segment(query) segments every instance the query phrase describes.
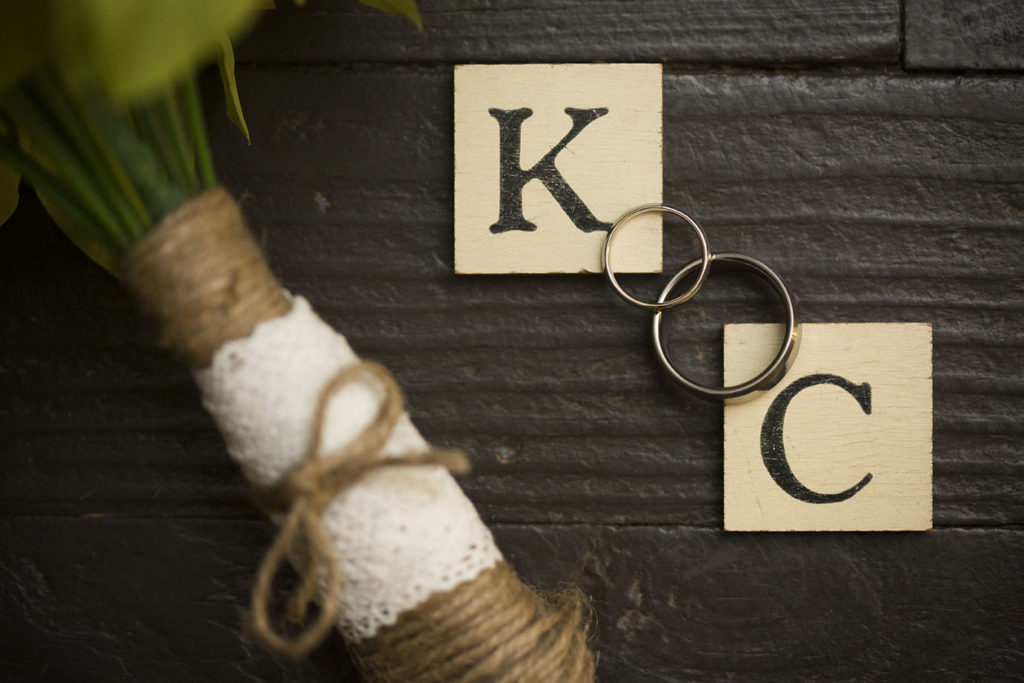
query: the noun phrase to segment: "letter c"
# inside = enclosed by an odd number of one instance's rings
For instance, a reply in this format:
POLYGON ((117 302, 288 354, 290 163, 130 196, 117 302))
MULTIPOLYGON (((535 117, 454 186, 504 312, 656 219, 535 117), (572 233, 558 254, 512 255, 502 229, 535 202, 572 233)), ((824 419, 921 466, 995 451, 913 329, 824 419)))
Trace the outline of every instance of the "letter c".
POLYGON ((871 386, 867 383, 856 385, 840 376, 829 374, 815 374, 798 379, 788 386, 775 398, 766 414, 761 431, 761 452, 763 461, 771 477, 786 493, 803 502, 820 504, 840 502, 849 499, 867 485, 872 480, 872 474, 866 474, 861 481, 852 487, 839 493, 823 494, 808 488, 797 479, 789 465, 783 443, 783 427, 786 410, 794 397, 801 391, 809 387, 822 384, 834 384, 855 398, 865 414, 871 415, 871 386))

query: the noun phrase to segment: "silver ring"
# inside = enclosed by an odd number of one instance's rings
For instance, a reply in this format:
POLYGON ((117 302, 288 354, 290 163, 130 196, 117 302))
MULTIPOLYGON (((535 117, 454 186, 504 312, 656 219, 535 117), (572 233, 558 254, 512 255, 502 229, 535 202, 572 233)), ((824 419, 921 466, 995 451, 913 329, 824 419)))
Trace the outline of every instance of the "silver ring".
POLYGON ((616 220, 607 236, 603 253, 603 267, 609 281, 618 295, 631 304, 647 310, 662 311, 688 301, 696 295, 702 286, 707 276, 711 260, 707 237, 704 231, 695 221, 685 214, 669 206, 652 204, 639 206, 629 210, 616 220), (668 301, 662 296, 657 303, 647 302, 634 298, 621 287, 610 264, 610 256, 613 240, 617 232, 625 223, 639 215, 656 212, 672 214, 682 219, 696 232, 701 244, 700 272, 694 285, 685 293, 668 301))
MULTIPOLYGON (((793 299, 779 276, 760 260, 738 253, 717 253, 711 255, 710 261, 736 264, 750 268, 771 284, 781 299, 786 309, 786 330, 784 340, 777 354, 768 366, 756 377, 736 385, 717 388, 698 384, 685 377, 673 366, 664 349, 660 331, 663 310, 653 315, 652 330, 654 349, 659 359, 670 375, 690 393, 700 398, 719 400, 728 403, 736 403, 752 399, 776 385, 786 374, 795 360, 799 345, 799 327, 796 320, 796 309, 793 299)), ((701 264, 701 260, 693 260, 676 273, 659 296, 659 302, 665 300, 677 284, 701 264)))

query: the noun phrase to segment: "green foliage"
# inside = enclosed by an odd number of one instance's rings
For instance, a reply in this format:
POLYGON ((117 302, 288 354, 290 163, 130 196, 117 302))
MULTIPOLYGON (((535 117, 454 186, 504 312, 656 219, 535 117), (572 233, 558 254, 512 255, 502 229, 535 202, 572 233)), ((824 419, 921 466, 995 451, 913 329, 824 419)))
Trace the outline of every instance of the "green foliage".
POLYGON ((10 87, 44 61, 49 61, 74 89, 93 87, 103 90, 122 103, 153 96, 190 75, 198 66, 216 55, 223 35, 235 35, 255 19, 257 0, 0 0, 0 91, 10 87))
MULTIPOLYGON (((255 17, 254 0, 0 0, 0 162, 0 224, 10 215, 17 203, 17 181, 22 175, 32 184, 57 225, 89 256, 109 269, 119 254, 152 227, 159 218, 216 181, 194 81, 195 69, 224 50, 227 35, 237 32, 255 17)), ((244 128, 231 64, 225 83, 231 118, 244 128)))
MULTIPOLYGON (((146 233, 165 214, 217 182, 194 77, 196 69, 206 60, 218 57, 228 118, 250 139, 234 75, 234 53, 229 38, 251 22, 267 0, 0 0, 0 225, 16 208, 20 177, 32 184, 57 225, 91 258, 111 270, 121 252, 146 233)), ((413 0, 360 0, 364 5, 405 16, 422 31, 421 17, 413 0)))
POLYGON ((360 0, 361 4, 392 14, 400 14, 405 16, 416 26, 419 31, 423 31, 423 25, 415 0, 360 0))
POLYGON ((50 4, 44 0, 0 0, 0 93, 25 76, 45 58, 52 43, 48 10, 50 4))
POLYGON ((240 102, 235 75, 235 60, 233 48, 229 38, 225 35, 221 37, 218 63, 220 75, 225 97, 225 105, 228 118, 243 134, 251 146, 251 140, 240 102))
POLYGON ((255 15, 252 0, 51 0, 55 58, 59 69, 73 87, 83 87, 97 83, 118 102, 126 102, 157 94, 188 76, 203 62, 216 56, 221 35, 235 33, 251 22, 255 15))
POLYGON ((106 241, 99 239, 88 230, 84 230, 82 224, 72 218, 65 211, 61 210, 60 205, 43 192, 37 189, 37 194, 44 209, 64 235, 90 259, 109 272, 116 275, 117 253, 106 241))
POLYGON ((133 107, 130 113, 114 105, 108 96, 95 90, 78 91, 69 87, 53 68, 43 68, 0 95, 0 157, 31 183, 60 229, 93 260, 110 269, 120 254, 153 227, 160 218, 205 188, 216 183, 193 81, 133 107))

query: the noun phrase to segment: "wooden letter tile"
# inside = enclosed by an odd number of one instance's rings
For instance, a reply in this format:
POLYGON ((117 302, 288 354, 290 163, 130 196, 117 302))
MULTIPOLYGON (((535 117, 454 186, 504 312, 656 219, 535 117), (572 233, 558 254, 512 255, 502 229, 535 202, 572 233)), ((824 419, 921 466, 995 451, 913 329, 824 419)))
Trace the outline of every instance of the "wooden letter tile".
MULTIPOLYGON (((464 65, 455 67, 454 83, 455 157, 455 269, 457 273, 555 273, 600 272, 603 241, 612 221, 633 206, 662 201, 662 88, 660 64, 522 64, 518 65, 464 65)), ((661 272, 661 216, 653 214, 639 217, 617 236, 612 261, 616 270, 627 272, 661 272)))
MULTIPOLYGON (((932 341, 930 324, 901 323, 857 324, 803 324, 801 346, 794 366, 775 388, 753 401, 726 406, 724 425, 724 520, 728 531, 841 530, 845 531, 928 530, 932 522, 932 341)), ((724 338, 725 383, 732 385, 755 375, 774 355, 783 328, 779 325, 743 324, 726 326, 724 338)))

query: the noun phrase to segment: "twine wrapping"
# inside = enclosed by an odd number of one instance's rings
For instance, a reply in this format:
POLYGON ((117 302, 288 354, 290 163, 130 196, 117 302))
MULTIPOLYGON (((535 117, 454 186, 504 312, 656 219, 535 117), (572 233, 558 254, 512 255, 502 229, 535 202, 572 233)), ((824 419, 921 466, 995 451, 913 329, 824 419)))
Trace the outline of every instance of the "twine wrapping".
MULTIPOLYGON (((320 391, 305 459, 271 490, 259 494, 268 507, 287 512, 279 533, 262 562, 253 591, 253 623, 257 635, 275 652, 298 657, 314 648, 334 625, 344 578, 339 573, 330 540, 320 521, 323 511, 338 495, 381 467, 439 464, 461 472, 467 464, 461 452, 437 451, 386 459, 380 455, 404 409, 401 392, 387 371, 374 363, 357 363, 341 369, 320 391), (364 376, 377 381, 385 396, 375 417, 354 441, 331 454, 320 455, 324 417, 329 400, 346 384, 364 376), (298 587, 287 602, 287 615, 297 621, 304 619, 311 602, 318 598, 322 608, 315 620, 290 638, 273 630, 268 608, 273 578, 290 551, 303 560, 298 587)), ((585 641, 590 619, 581 621, 581 596, 571 592, 542 597, 521 583, 509 566, 503 562, 401 614, 395 623, 352 645, 354 655, 368 680, 425 683, 429 681, 560 681, 582 683, 594 680, 594 661, 585 641)), ((208 368, 216 351, 228 341, 248 337, 259 323, 289 313, 290 303, 246 229, 236 203, 222 188, 202 194, 168 215, 124 255, 121 276, 161 329, 161 343, 179 353, 193 369, 208 368)))
POLYGON ((478 683, 590 683, 594 680, 595 664, 585 639, 591 622, 589 605, 580 592, 575 589, 541 597, 522 583, 507 563, 502 562, 446 593, 436 594, 415 609, 404 613, 395 625, 383 629, 373 638, 357 643, 352 648, 356 659, 368 680, 373 682, 440 683, 455 681, 478 683))
POLYGON ((127 251, 121 263, 121 276, 138 299, 143 310, 156 321, 160 330, 160 343, 178 353, 195 369, 208 367, 213 355, 225 342, 248 336, 259 323, 288 313, 291 305, 269 268, 260 250, 248 232, 236 203, 222 187, 206 191, 165 216, 151 232, 127 251))
POLYGON ((359 482, 375 469, 394 466, 441 465, 456 473, 468 471, 468 461, 461 452, 444 450, 384 459, 380 455, 404 410, 402 394, 391 375, 379 364, 364 361, 341 369, 323 388, 319 395, 306 460, 286 476, 274 489, 261 495, 266 508, 288 508, 287 516, 276 539, 262 561, 253 591, 252 606, 253 623, 256 635, 276 653, 291 657, 302 657, 319 644, 334 626, 341 583, 330 540, 320 523, 323 511, 337 495, 359 482), (384 398, 375 417, 353 441, 331 454, 320 456, 323 421, 332 395, 361 375, 374 379, 383 387, 384 398), (270 621, 268 604, 270 600, 273 578, 295 544, 301 541, 303 545, 304 565, 300 573, 299 585, 288 601, 287 612, 289 620, 300 623, 305 617, 309 604, 316 595, 318 582, 322 571, 326 576, 326 591, 321 601, 321 612, 313 622, 293 637, 283 636, 274 630, 270 621))

